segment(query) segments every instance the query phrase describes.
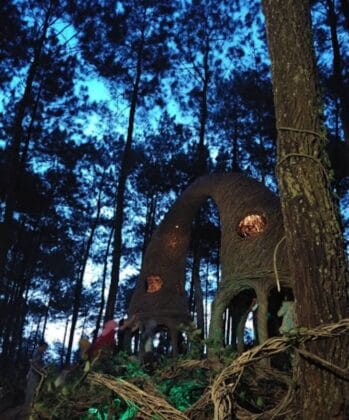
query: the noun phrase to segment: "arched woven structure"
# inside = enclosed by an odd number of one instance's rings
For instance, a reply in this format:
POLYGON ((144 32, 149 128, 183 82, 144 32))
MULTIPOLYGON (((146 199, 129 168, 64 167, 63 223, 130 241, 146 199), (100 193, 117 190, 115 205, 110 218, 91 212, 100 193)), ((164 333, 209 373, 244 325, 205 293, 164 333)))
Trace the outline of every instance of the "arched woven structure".
MULTIPOLYGON (((137 313, 142 320, 152 319, 168 327, 174 338, 176 334, 176 327, 181 323, 189 321, 188 305, 184 289, 185 275, 185 261, 190 238, 192 220, 202 203, 211 196, 218 208, 221 224, 221 261, 222 279, 214 302, 210 330, 210 340, 215 345, 222 343, 222 334, 223 326, 222 315, 232 298, 242 290, 250 287, 255 290, 259 304, 259 317, 265 321, 259 323, 258 330, 260 343, 267 338, 266 316, 268 291, 276 284, 273 268, 273 256, 276 245, 284 235, 279 201, 277 196, 260 183, 241 174, 217 174, 200 177, 184 191, 171 208, 155 232, 148 246, 139 278, 129 306, 129 317, 137 313), (265 230, 260 234, 249 237, 242 237, 238 232, 238 227, 241 220, 249 214, 261 214, 266 222, 265 230), (151 275, 160 276, 163 281, 159 290, 154 293, 146 292, 146 278, 151 275)), ((289 276, 285 246, 283 243, 278 252, 277 263, 281 284, 289 285, 289 276)))

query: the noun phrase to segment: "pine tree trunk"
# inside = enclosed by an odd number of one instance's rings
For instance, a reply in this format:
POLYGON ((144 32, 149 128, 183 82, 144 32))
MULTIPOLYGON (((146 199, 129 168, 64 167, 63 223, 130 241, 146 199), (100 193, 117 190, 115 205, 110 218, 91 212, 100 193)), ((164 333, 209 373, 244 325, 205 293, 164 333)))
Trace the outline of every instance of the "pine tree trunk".
POLYGON ((144 43, 144 38, 143 37, 138 53, 136 75, 133 87, 128 126, 128 130, 118 182, 116 201, 116 207, 114 223, 114 237, 112 263, 111 279, 107 302, 105 317, 105 322, 111 319, 113 319, 115 310, 116 298, 119 283, 122 246, 122 230, 124 215, 124 201, 127 177, 129 172, 131 161, 131 154, 135 116, 137 105, 139 88, 142 74, 142 66, 144 43))
POLYGON ((25 89, 22 97, 17 106, 16 112, 13 125, 13 136, 10 148, 8 167, 8 180, 6 188, 6 199, 5 204, 4 219, 0 226, 0 283, 4 281, 4 278, 7 255, 12 243, 13 231, 13 215, 16 205, 18 191, 20 186, 21 172, 23 168, 21 153, 21 149, 24 138, 23 125, 27 110, 30 105, 33 85, 36 76, 40 65, 41 57, 49 25, 49 21, 52 11, 52 3, 46 13, 42 29, 42 34, 35 46, 33 60, 29 67, 28 73, 25 84, 25 89))
POLYGON ((198 244, 194 244, 193 257, 192 277, 193 281, 194 291, 194 298, 195 306, 197 317, 197 328, 201 329, 201 333, 202 339, 204 336, 204 317, 203 296, 200 278, 200 250, 198 244))
POLYGON ((340 105, 340 113, 342 125, 346 142, 349 144, 349 95, 343 80, 341 55, 339 46, 337 30, 337 16, 335 10, 334 2, 331 0, 326 0, 328 11, 328 21, 330 26, 331 38, 333 54, 333 76, 336 94, 339 99, 340 105))
POLYGON ((208 110, 207 97, 209 81, 209 66, 208 62, 210 46, 208 39, 206 42, 205 53, 203 57, 203 66, 204 70, 203 79, 203 85, 201 95, 200 123, 199 136, 198 154, 197 167, 197 176, 201 176, 205 173, 207 169, 207 165, 205 153, 205 138, 208 110))
POLYGON ((206 265, 205 287, 205 307, 204 305, 205 311, 205 319, 204 338, 206 339, 208 336, 209 323, 208 322, 208 284, 209 266, 209 258, 207 258, 206 265))
POLYGON ((112 240, 114 231, 112 227, 109 237, 103 263, 102 285, 101 286, 101 298, 99 310, 96 322, 95 330, 93 336, 93 340, 94 342, 97 338, 101 323, 105 304, 105 292, 106 280, 108 265, 108 259, 112 240))
MULTIPOLYGON (((327 141, 323 136, 324 130, 321 124, 321 105, 317 83, 310 17, 309 3, 302 0, 263 0, 263 6, 266 19, 269 48, 272 62, 273 88, 278 134, 278 179, 286 238, 292 276, 295 284, 294 288, 298 325, 310 328, 323 323, 336 322, 346 316, 346 291, 347 277, 342 235, 329 183, 329 161, 325 151, 327 141)), ((303 419, 345 418, 345 396, 348 392, 343 381, 331 373, 300 358, 296 374, 299 387, 297 402, 303 419)), ((339 339, 328 339, 321 342, 305 344, 306 349, 311 352, 335 365, 346 368, 348 360, 348 340, 346 336, 339 339)))
POLYGON ((238 123, 235 116, 234 117, 234 127, 232 143, 232 172, 240 172, 239 157, 239 153, 238 134, 238 123))
POLYGON ((341 8, 343 14, 345 18, 345 25, 347 29, 348 33, 349 31, 349 1, 347 0, 340 0, 341 8))
POLYGON ((45 336, 47 325, 49 315, 49 311, 51 303, 51 295, 49 298, 49 301, 46 308, 45 314, 43 327, 41 337, 41 341, 44 341, 45 337, 45 336))
POLYGON ((2 357, 3 361, 10 360, 14 360, 16 353, 15 351, 17 346, 19 330, 21 325, 20 318, 22 313, 23 299, 23 295, 27 283, 26 272, 28 259, 24 258, 21 262, 17 261, 20 265, 20 269, 17 274, 17 278, 14 283, 12 296, 8 304, 8 313, 6 326, 4 334, 4 339, 2 347, 2 357))
POLYGON ((22 305, 21 314, 21 320, 19 329, 18 334, 18 346, 17 357, 17 361, 18 363, 21 359, 22 354, 23 350, 23 342, 25 326, 26 317, 28 312, 28 297, 30 286, 30 281, 28 281, 27 287, 25 293, 24 301, 22 305))
POLYGON ((155 228, 156 223, 155 221, 156 217, 157 203, 157 195, 152 193, 148 200, 147 207, 146 221, 144 231, 143 243, 142 248, 142 266, 144 257, 148 245, 150 241, 155 228))
POLYGON ((64 332, 62 345, 61 358, 61 366, 63 369, 64 363, 65 349, 65 345, 67 334, 69 322, 69 314, 66 320, 64 332))
POLYGON ((83 290, 83 282, 87 264, 88 259, 92 245, 95 232, 98 226, 100 220, 100 216, 102 205, 102 194, 104 186, 105 176, 105 170, 102 175, 100 184, 98 197, 97 202, 97 208, 96 215, 93 222, 91 227, 91 231, 85 248, 79 271, 78 277, 75 288, 74 300, 73 307, 71 328, 70 333, 66 358, 66 364, 69 365, 70 361, 73 342, 74 335, 79 312, 81 303, 81 298, 83 290))
POLYGON ((42 316, 40 313, 40 316, 39 316, 35 331, 35 333, 33 341, 33 345, 32 349, 30 353, 30 358, 31 358, 39 341, 38 337, 39 337, 41 321, 42 320, 42 316))

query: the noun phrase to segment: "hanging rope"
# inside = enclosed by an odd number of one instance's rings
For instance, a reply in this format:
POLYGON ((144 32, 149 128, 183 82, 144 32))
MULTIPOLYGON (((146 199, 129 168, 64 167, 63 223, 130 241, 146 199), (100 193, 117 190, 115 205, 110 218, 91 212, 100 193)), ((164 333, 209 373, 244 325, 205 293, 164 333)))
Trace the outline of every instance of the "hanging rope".
POLYGON ((283 236, 276 245, 274 249, 273 256, 273 266, 275 277, 278 293, 279 292, 281 291, 280 281, 277 268, 277 253, 279 248, 281 244, 286 238, 286 236, 283 236))
POLYGON ((326 136, 320 133, 313 130, 305 129, 301 129, 290 127, 282 126, 276 127, 278 129, 276 130, 286 131, 290 131, 294 132, 310 134, 315 136, 323 140, 327 141, 327 140, 326 136))
MULTIPOLYGON (((276 171, 278 171, 281 165, 287 160, 292 157, 297 157, 306 158, 311 160, 315 162, 320 166, 325 177, 328 183, 330 184, 330 180, 328 174, 328 172, 321 161, 317 158, 313 156, 307 154, 301 153, 289 153, 282 157, 276 164, 276 171)), ((325 136, 315 131, 311 130, 294 128, 292 127, 277 127, 277 130, 284 131, 289 131, 293 132, 310 134, 315 136, 323 140, 327 140, 325 136)))

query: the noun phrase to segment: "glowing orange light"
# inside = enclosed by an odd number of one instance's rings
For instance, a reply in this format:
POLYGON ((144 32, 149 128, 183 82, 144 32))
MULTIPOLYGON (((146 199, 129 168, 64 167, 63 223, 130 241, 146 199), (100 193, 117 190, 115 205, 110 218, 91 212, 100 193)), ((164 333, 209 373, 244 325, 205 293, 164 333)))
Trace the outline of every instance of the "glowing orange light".
POLYGON ((151 275, 146 278, 147 286, 147 290, 146 288, 147 293, 154 293, 161 289, 162 285, 163 285, 163 281, 161 277, 157 275, 151 275))
POLYGON ((238 225, 238 233, 239 233, 241 237, 248 237, 255 236, 263 232, 265 229, 267 223, 265 217, 259 214, 250 214, 241 220, 238 225))

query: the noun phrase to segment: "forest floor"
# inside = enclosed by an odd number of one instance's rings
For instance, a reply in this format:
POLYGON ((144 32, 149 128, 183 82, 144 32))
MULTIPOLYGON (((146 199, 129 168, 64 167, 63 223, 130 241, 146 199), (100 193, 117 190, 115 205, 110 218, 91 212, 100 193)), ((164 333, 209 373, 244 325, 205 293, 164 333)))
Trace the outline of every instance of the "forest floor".
MULTIPOLYGON (((239 355, 226 348, 205 358, 199 358, 196 351, 175 359, 151 354, 146 363, 141 364, 138 357, 121 352, 114 355, 101 353, 92 361, 83 361, 72 368, 62 371, 53 366, 48 369, 47 375, 40 384, 33 406, 31 419, 132 420, 186 420, 239 419, 243 420, 266 419, 297 419, 293 404, 297 387, 293 377, 294 359, 300 355, 321 368, 325 368, 338 376, 346 377, 347 372, 304 350, 304 343, 310 340, 327 339, 349 333, 349 319, 344 319, 337 323, 322 325, 312 329, 298 328, 284 336, 271 338, 259 345, 239 355)), ((28 414, 22 405, 0 413, 1 419, 27 419, 28 414)))
MULTIPOLYGON (((27 408, 22 405, 7 410, 1 414, 1 418, 6 420, 45 419, 119 419, 123 420, 140 419, 213 419, 214 405, 211 397, 212 387, 219 376, 237 358, 235 353, 218 358, 190 359, 183 357, 171 359, 163 357, 154 358, 146 364, 141 365, 138 358, 124 353, 120 353, 114 356, 101 355, 91 363, 87 362, 77 365, 72 369, 59 372, 55 367, 49 368, 47 376, 38 390, 31 418, 27 408)), ((268 409, 275 404, 275 397, 280 398, 287 393, 289 355, 274 361, 282 367, 272 369, 266 363, 260 363, 252 368, 247 368, 235 391, 235 406, 257 415, 268 409)))

